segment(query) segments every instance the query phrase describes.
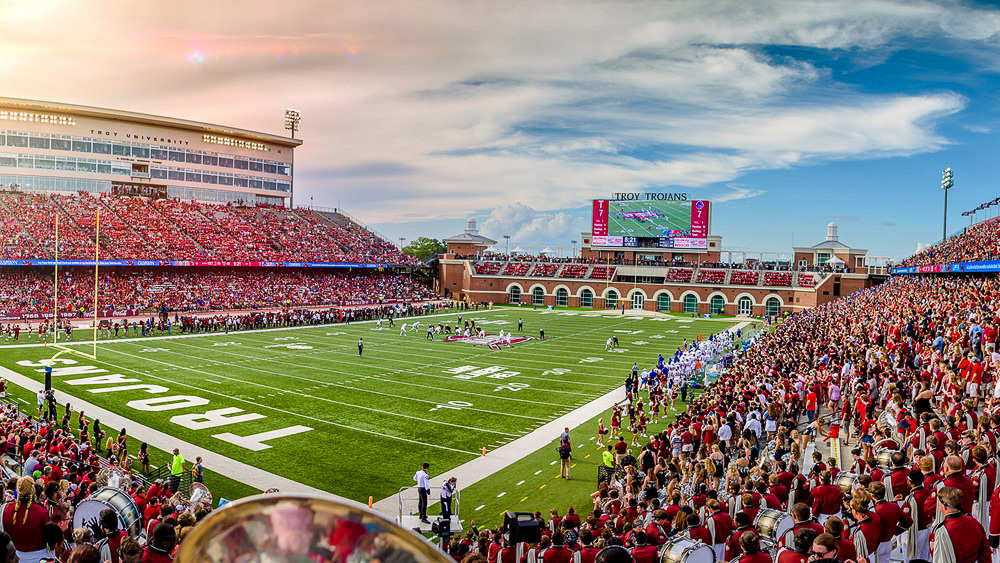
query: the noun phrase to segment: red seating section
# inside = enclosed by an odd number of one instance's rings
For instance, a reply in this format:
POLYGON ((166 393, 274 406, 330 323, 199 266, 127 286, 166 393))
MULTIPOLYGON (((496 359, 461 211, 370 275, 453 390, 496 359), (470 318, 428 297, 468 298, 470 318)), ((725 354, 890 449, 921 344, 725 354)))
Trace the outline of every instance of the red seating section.
POLYGON ((768 286, 772 286, 791 287, 793 275, 791 272, 781 271, 764 271, 764 280, 763 285, 768 286))
POLYGON ((350 262, 404 264, 416 264, 415 259, 400 252, 396 247, 342 215, 329 216, 309 209, 288 209, 272 207, 247 207, 165 199, 153 200, 137 197, 103 195, 96 198, 86 193, 74 194, 0 193, 0 234, 3 238, 0 259, 54 259, 55 215, 60 217, 60 259, 93 259, 96 214, 101 211, 100 255, 102 259, 350 262))
POLYGON ((730 285, 758 285, 759 271, 738 270, 733 270, 730 276, 730 285))

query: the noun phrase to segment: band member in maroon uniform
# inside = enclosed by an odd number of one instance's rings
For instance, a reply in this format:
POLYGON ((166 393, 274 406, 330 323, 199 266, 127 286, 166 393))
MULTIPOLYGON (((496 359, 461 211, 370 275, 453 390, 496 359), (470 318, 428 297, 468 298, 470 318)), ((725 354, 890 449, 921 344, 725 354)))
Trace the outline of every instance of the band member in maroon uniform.
POLYGON ((840 516, 843 499, 843 493, 839 487, 832 484, 832 475, 830 471, 823 471, 820 477, 822 483, 811 490, 812 506, 812 512, 816 515, 818 523, 822 525, 829 516, 840 516))
POLYGON ((792 514, 794 523, 793 527, 780 538, 778 542, 778 547, 790 546, 796 532, 801 529, 808 528, 815 530, 817 534, 824 532, 823 526, 812 519, 810 507, 804 503, 796 503, 792 508, 790 512, 792 514))
POLYGON ((658 559, 658 551, 656 546, 648 544, 646 534, 641 531, 637 531, 633 536, 635 545, 630 553, 635 563, 656 563, 658 559))
POLYGON ((714 499, 709 499, 705 505, 709 514, 706 520, 706 524, 711 536, 711 541, 709 544, 715 550, 717 561, 722 561, 724 556, 726 540, 731 536, 734 525, 734 523, 728 512, 722 510, 718 501, 714 499))
POLYGON ((760 545, 759 536, 752 532, 748 531, 743 533, 740 537, 739 542, 741 546, 743 553, 739 560, 739 563, 772 563, 772 558, 768 553, 760 551, 760 545))
POLYGON ((944 514, 944 520, 934 528, 930 537, 930 546, 934 563, 991 563, 991 551, 986 534, 981 524, 972 517, 964 513, 961 508, 964 504, 963 491, 952 487, 943 487, 937 491, 938 510, 944 514))
POLYGON ((906 548, 903 555, 907 561, 918 559, 929 560, 930 556, 928 540, 935 513, 934 500, 932 496, 933 489, 924 484, 924 474, 918 470, 911 470, 909 476, 911 487, 910 493, 904 501, 901 508, 913 520, 913 524, 906 532, 906 548))
MULTIPOLYGON (((959 508, 961 509, 963 514, 971 514, 972 509, 972 505, 975 499, 976 489, 975 483, 965 474, 965 462, 959 456, 950 456, 945 461, 945 469, 946 473, 943 480, 937 486, 939 491, 944 487, 950 487, 959 489, 962 493, 962 504, 959 508)), ((939 523, 944 514, 940 509, 940 504, 938 505, 937 522, 939 523)))

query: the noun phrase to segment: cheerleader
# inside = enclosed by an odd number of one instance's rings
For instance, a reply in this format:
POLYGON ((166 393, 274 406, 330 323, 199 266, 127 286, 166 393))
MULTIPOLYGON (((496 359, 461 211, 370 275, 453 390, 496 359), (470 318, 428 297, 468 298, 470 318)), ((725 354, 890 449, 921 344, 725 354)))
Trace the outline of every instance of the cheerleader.
POLYGON ((144 442, 142 442, 139 449, 138 455, 138 459, 140 463, 143 473, 148 474, 150 471, 150 462, 148 450, 148 445, 144 442))
POLYGON ((598 447, 600 448, 604 446, 604 436, 609 433, 608 429, 604 426, 603 422, 603 418, 600 418, 598 422, 597 443, 598 447))
POLYGON ((652 402, 651 407, 651 420, 654 424, 658 422, 659 417, 660 405, 658 398, 654 398, 651 402, 652 402))
POLYGON ((621 423, 621 414, 619 409, 615 408, 613 411, 611 419, 611 430, 614 435, 620 435, 621 423))

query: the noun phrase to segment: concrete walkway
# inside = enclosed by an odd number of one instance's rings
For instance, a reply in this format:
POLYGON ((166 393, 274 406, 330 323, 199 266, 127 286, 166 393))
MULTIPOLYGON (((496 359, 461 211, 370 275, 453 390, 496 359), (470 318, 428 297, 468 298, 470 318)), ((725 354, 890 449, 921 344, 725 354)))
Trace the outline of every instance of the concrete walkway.
MULTIPOLYGON (((451 476, 457 477, 459 489, 468 487, 498 472, 557 439, 565 427, 573 429, 610 409, 613 404, 625 398, 624 385, 592 401, 485 455, 465 463, 451 470, 432 476, 430 482, 432 488, 438 487, 451 476)), ((394 519, 398 516, 399 504, 398 495, 392 495, 374 503, 374 508, 390 518, 394 519)), ((405 499, 414 499, 418 496, 415 487, 409 487, 403 494, 405 499)), ((743 329, 752 323, 746 321, 733 325, 733 329, 743 329)), ((404 510, 413 510, 416 506, 404 506, 404 510)), ((429 503, 437 502, 437 498, 430 498, 429 503)))
MULTIPOLYGON (((56 390, 57 403, 64 404, 68 401, 72 403, 76 411, 84 410, 89 417, 101 419, 103 426, 111 429, 118 428, 126 428, 129 435, 154 447, 169 453, 175 448, 179 449, 185 460, 193 462, 197 456, 201 456, 205 467, 209 470, 263 491, 274 487, 283 492, 302 492, 329 495, 340 500, 346 499, 277 475, 213 452, 187 442, 182 441, 163 432, 155 430, 83 400, 79 397, 66 394, 56 390)), ((44 388, 44 384, 4 367, 0 367, 0 375, 11 383, 36 393, 44 388)), ((211 481, 206 484, 211 488, 211 481)))

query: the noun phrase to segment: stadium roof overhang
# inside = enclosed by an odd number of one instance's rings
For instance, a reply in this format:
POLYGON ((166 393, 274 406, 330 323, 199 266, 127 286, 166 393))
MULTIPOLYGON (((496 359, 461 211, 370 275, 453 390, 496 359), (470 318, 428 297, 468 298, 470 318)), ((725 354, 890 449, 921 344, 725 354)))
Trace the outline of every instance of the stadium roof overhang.
POLYGON ((15 98, 0 97, 0 107, 9 108, 19 111, 35 111, 70 114, 80 116, 112 120, 121 122, 182 129, 198 133, 220 134, 255 140, 293 148, 302 145, 302 140, 260 132, 225 126, 194 121, 126 111, 71 104, 15 98))

